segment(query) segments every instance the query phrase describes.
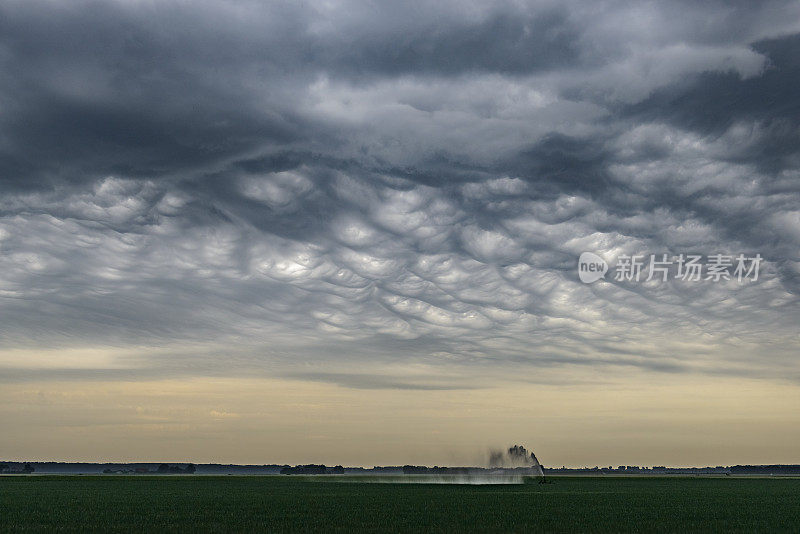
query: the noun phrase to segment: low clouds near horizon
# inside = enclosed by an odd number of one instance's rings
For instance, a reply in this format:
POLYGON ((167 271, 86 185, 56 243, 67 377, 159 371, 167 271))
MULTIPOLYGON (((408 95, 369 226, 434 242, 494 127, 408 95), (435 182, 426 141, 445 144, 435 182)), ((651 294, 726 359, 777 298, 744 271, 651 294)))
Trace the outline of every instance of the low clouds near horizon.
POLYGON ((800 6, 795 2, 582 2, 406 3, 385 7, 357 2, 330 3, 10 1, 0 6, 0 350, 0 381, 217 376, 278 376, 334 383, 353 388, 468 389, 509 380, 555 383, 584 379, 583 368, 800 380, 798 325, 800 278, 800 6), (608 280, 587 286, 577 279, 576 259, 585 250, 615 258, 623 254, 760 254, 765 258, 758 281, 635 283, 608 280), (116 351, 113 358, 38 356, 105 346, 116 351))

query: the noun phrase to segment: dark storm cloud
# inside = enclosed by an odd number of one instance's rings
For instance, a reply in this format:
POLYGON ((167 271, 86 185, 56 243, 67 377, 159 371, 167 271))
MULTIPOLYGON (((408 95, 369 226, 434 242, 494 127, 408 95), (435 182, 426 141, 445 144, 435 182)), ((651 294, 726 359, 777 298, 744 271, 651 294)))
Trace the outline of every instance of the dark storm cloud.
MULTIPOLYGON (((254 64, 255 43, 232 41, 234 27, 217 28, 210 16, 174 5, 152 6, 96 2, 54 3, 10 2, 2 6, 2 51, 4 111, 2 118, 4 180, 20 187, 52 187, 61 182, 91 181, 112 173, 133 177, 161 176, 196 170, 264 142, 280 144, 300 136, 289 109, 270 109, 270 102, 255 112, 246 71, 250 68, 272 68, 268 60, 254 64)), ((265 76, 275 77, 276 72, 263 72, 265 76)))
POLYGON ((149 5, 83 1, 71 3, 11 2, 2 7, 4 113, 1 120, 4 134, 2 171, 6 184, 21 187, 51 187, 56 183, 92 180, 112 173, 130 177, 169 176, 177 172, 193 172, 266 144, 277 147, 314 136, 317 125, 304 123, 291 96, 296 86, 317 73, 381 76, 408 73, 454 74, 473 71, 526 72, 553 67, 575 59, 575 31, 568 28, 564 9, 548 9, 540 13, 490 12, 485 19, 453 20, 450 25, 409 12, 399 13, 400 23, 388 28, 364 26, 355 34, 314 35, 314 17, 293 8, 250 4, 149 5))
POLYGON ((753 43, 753 49, 768 58, 766 69, 758 76, 743 80, 733 72, 706 72, 657 91, 646 99, 621 111, 620 116, 630 116, 639 121, 663 121, 684 129, 695 131, 704 136, 722 135, 738 123, 756 124, 760 130, 758 139, 728 156, 731 161, 743 163, 754 163, 760 171, 773 174, 786 169, 797 168, 800 134, 800 97, 794 89, 800 81, 800 35, 786 37, 753 43))
MULTIPOLYGON (((515 376, 514 368, 613 366, 661 371, 794 377, 800 236, 797 81, 800 16, 796 3, 408 3, 379 7, 360 3, 322 4, 86 2, 6 2, 0 10, 0 286, 2 347, 162 346, 191 343, 201 348, 189 355, 158 354, 123 369, 87 369, 84 375, 136 377, 258 373, 314 379, 356 387, 439 389, 473 386, 489 369, 515 376), (583 250, 606 254, 761 253, 767 260, 759 281, 748 284, 580 284, 575 273, 576 258, 583 250), (406 367, 376 373, 381 365, 418 366, 433 374, 426 380, 406 367), (758 361, 747 356, 767 338, 773 349, 758 361)), ((80 376, 83 370, 36 370, 17 365, 6 377, 80 376)))
POLYGON ((319 61, 337 71, 358 75, 442 74, 447 75, 481 71, 520 74, 573 66, 580 62, 579 31, 569 20, 567 9, 561 7, 544 9, 540 12, 528 13, 511 10, 507 12, 489 12, 485 18, 471 21, 455 21, 448 24, 440 18, 413 21, 414 25, 409 24, 398 27, 388 34, 382 31, 368 32, 365 40, 334 40, 335 47, 318 46, 319 61))

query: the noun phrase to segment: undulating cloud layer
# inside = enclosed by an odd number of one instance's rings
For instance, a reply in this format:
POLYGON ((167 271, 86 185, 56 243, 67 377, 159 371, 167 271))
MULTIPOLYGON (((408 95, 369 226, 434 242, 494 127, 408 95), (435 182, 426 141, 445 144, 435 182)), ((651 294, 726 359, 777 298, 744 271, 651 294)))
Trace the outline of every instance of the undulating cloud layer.
POLYGON ((0 5, 0 334, 2 381, 212 376, 276 376, 330 382, 354 388, 469 389, 512 380, 554 383, 584 380, 586 369, 615 373, 628 370, 800 380, 800 332, 800 5, 795 2, 411 2, 388 6, 356 2, 7 2, 0 5), (624 254, 762 254, 759 280, 719 282, 579 282, 576 258, 588 250, 612 260, 624 254))

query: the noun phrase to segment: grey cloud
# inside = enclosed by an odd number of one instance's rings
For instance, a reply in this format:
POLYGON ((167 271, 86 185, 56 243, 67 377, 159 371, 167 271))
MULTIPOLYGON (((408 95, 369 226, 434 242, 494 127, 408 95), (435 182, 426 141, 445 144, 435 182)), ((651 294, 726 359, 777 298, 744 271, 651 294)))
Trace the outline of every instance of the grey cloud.
POLYGON ((761 75, 743 80, 734 73, 704 73, 662 89, 643 101, 621 111, 621 116, 632 116, 637 120, 662 121, 709 136, 714 135, 720 136, 739 123, 750 125, 752 143, 742 143, 726 157, 731 161, 754 163, 760 171, 774 173, 798 166, 797 140, 799 133, 800 100, 793 88, 800 78, 800 64, 797 59, 797 51, 800 46, 800 35, 758 42, 752 48, 768 58, 767 68, 761 75))
POLYGON ((358 35, 358 40, 341 42, 342 36, 335 38, 333 47, 320 48, 320 62, 340 72, 352 71, 356 75, 442 74, 447 75, 483 71, 518 74, 549 70, 579 64, 581 60, 578 41, 579 31, 569 19, 569 12, 563 7, 547 8, 533 13, 504 6, 506 10, 488 13, 478 20, 462 20, 452 17, 453 12, 441 15, 450 19, 442 26, 442 17, 408 17, 409 12, 400 14, 405 20, 391 28, 379 27, 377 31, 368 29, 366 35, 358 35))
MULTIPOLYGON (((381 9, 311 7, 202 2, 190 10, 177 4, 11 2, 0 8, 0 63, 8 74, 0 83, 5 108, 0 112, 0 306, 0 347, 163 346, 190 342, 206 348, 188 355, 158 355, 138 361, 131 370, 96 370, 96 375, 137 378, 253 372, 325 381, 352 387, 465 388, 481 385, 477 374, 492 366, 510 380, 517 365, 529 369, 577 366, 623 366, 661 371, 794 376, 798 296, 798 202, 796 70, 794 4, 662 4, 493 5, 464 8, 446 3, 381 9), (586 249, 616 257, 624 253, 761 253, 768 261, 757 284, 580 284, 574 271, 578 254, 586 249), (401 362, 435 366, 431 380, 380 368, 401 362), (748 362, 747 351, 769 339, 775 350, 748 362)), ((47 373, 16 368, 4 376, 20 380, 47 373)), ((66 369, 51 376, 90 376, 92 371, 66 369)))

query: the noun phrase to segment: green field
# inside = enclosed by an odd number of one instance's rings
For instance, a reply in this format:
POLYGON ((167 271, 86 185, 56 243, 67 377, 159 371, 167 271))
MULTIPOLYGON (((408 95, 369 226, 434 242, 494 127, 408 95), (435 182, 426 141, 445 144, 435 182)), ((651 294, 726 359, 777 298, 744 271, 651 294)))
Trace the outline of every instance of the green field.
POLYGON ((0 476, 0 531, 163 531, 186 532, 232 531, 317 531, 432 532, 621 531, 664 532, 687 531, 800 531, 800 478, 555 477, 552 484, 468 485, 368 483, 356 477, 183 476, 0 476))

